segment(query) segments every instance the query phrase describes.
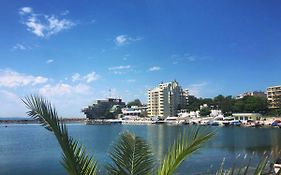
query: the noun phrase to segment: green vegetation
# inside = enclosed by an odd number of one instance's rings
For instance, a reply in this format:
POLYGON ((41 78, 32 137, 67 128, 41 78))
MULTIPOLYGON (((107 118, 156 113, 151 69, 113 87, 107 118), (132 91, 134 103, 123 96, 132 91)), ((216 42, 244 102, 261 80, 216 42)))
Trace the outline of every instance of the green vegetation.
POLYGON ((201 117, 202 116, 204 117, 207 116, 211 113, 211 112, 209 108, 207 107, 205 107, 201 109, 199 113, 201 117))
MULTIPOLYGON (((169 149, 163 160, 160 163, 158 168, 154 157, 152 153, 150 145, 144 140, 128 132, 123 133, 110 150, 109 155, 113 163, 106 165, 107 174, 112 175, 143 175, 148 174, 167 175, 171 175, 175 173, 177 169, 186 158, 203 146, 203 144, 213 137, 214 133, 207 131, 203 132, 202 129, 197 128, 196 130, 189 132, 185 132, 176 139, 174 143, 169 149)), ((68 134, 67 126, 60 120, 56 111, 52 106, 45 98, 38 96, 31 96, 25 98, 23 101, 29 110, 27 114, 41 123, 46 129, 54 134, 62 150, 62 164, 66 170, 71 175, 95 175, 99 172, 96 160, 93 157, 86 153, 86 148, 68 134)), ((244 167, 240 168, 233 167, 229 169, 223 169, 223 161, 221 168, 217 171, 216 175, 235 174, 246 174, 250 173, 255 175, 272 174, 270 171, 264 173, 268 166, 270 161, 268 157, 266 157, 255 167, 253 171, 249 172, 249 164, 244 167)), ((280 175, 281 171, 277 174, 280 175)), ((207 172, 203 174, 208 174, 207 172)))
POLYGON ((135 100, 127 103, 128 108, 129 107, 134 106, 142 106, 142 104, 140 100, 139 99, 135 99, 135 100))
MULTIPOLYGON (((212 109, 221 109, 222 111, 225 115, 229 115, 233 113, 237 113, 252 112, 256 113, 267 114, 269 111, 267 105, 267 99, 262 97, 248 96, 245 97, 241 99, 235 99, 231 96, 227 96, 219 95, 212 99, 210 98, 197 98, 193 96, 189 96, 189 104, 187 108, 188 111, 195 111, 199 109, 201 105, 206 104, 212 109)), ((201 111, 204 112, 206 111, 201 111)))

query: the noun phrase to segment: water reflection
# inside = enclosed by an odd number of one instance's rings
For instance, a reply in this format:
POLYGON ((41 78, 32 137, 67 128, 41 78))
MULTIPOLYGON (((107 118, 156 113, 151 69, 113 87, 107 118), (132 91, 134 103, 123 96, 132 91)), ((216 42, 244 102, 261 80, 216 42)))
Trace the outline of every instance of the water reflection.
MULTIPOLYGON (((190 171, 188 172, 193 172, 192 169, 196 169, 203 165, 205 165, 206 168, 212 166, 216 169, 219 167, 223 159, 226 158, 226 162, 225 165, 229 167, 232 166, 233 160, 237 160, 237 165, 241 166, 247 164, 250 158, 253 165, 259 161, 265 154, 271 154, 273 159, 277 159, 280 155, 281 145, 281 130, 276 128, 254 128, 232 127, 209 127, 210 130, 215 130, 216 134, 214 138, 209 142, 199 151, 188 160, 182 164, 185 168, 189 167, 190 171)), ((174 126, 162 125, 156 126, 150 125, 152 126, 147 126, 147 131, 148 135, 147 139, 152 145, 153 150, 156 156, 160 160, 162 160, 169 147, 180 133, 182 133, 184 130, 188 132, 189 129, 194 128, 194 126, 174 126)), ((183 167, 179 172, 180 174, 185 172, 183 167)))
MULTIPOLYGON (((234 160, 238 157, 237 164, 242 165, 247 163, 251 157, 255 164, 263 155, 265 151, 272 152, 273 158, 277 158, 280 154, 281 144, 281 129, 273 128, 254 128, 232 127, 210 127, 211 130, 216 130, 216 135, 210 142, 206 143, 204 147, 187 159, 178 170, 176 174, 183 174, 207 171, 211 165, 214 171, 217 170, 224 157, 226 160, 225 167, 231 167, 234 160)), ((23 171, 26 174, 35 174, 38 172, 47 172, 44 174, 67 174, 59 162, 61 157, 61 151, 53 135, 38 125, 12 125, 6 128, 0 126, 0 174, 5 174, 20 175, 23 171)), ((69 125, 70 134, 73 138, 78 139, 81 143, 87 147, 87 151, 97 159, 101 168, 102 166, 110 161, 107 152, 113 142, 118 138, 119 134, 127 130, 131 131, 147 140, 152 146, 153 151, 158 160, 163 159, 164 155, 177 136, 184 131, 194 128, 194 126, 179 126, 157 125, 144 125, 140 126, 128 125, 69 125)))

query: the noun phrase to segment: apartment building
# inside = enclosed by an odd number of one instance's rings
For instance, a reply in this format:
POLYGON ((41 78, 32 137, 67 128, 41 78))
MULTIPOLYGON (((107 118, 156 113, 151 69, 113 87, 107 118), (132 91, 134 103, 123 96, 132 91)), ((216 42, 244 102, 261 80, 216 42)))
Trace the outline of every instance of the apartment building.
POLYGON ((268 87, 267 89, 267 93, 268 105, 269 105, 268 107, 272 109, 277 108, 279 108, 281 104, 281 84, 280 86, 276 86, 268 87))
POLYGON ((165 118, 169 116, 176 116, 177 114, 177 110, 180 108, 185 108, 188 104, 188 91, 187 89, 183 90, 176 80, 172 82, 158 84, 160 85, 154 88, 155 89, 148 90, 148 105, 147 103, 148 110, 147 108, 148 116, 150 117, 159 116, 157 117, 165 118))
POLYGON ((261 91, 255 91, 251 92, 246 92, 239 95, 234 98, 237 99, 241 99, 247 96, 249 96, 262 97, 266 98, 266 93, 261 91))

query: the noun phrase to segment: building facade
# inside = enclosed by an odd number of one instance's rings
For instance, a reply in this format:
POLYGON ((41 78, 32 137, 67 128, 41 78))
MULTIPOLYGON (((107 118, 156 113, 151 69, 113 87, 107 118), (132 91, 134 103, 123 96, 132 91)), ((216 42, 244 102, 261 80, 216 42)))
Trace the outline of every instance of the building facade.
POLYGON ((177 114, 178 109, 186 108, 188 104, 188 90, 183 90, 176 80, 172 82, 166 83, 162 83, 158 86, 153 89, 148 90, 148 97, 147 112, 149 117, 153 117, 157 116, 161 118, 165 118, 169 116, 176 116, 177 114))
POLYGON ((132 106, 130 107, 122 108, 122 111, 123 119, 134 119, 140 117, 146 117, 147 115, 147 106, 132 106))
POLYGON ((281 84, 280 86, 276 86, 268 87, 267 89, 267 93, 268 107, 272 109, 280 108, 281 104, 281 84))
POLYGON ((89 119, 108 119, 117 118, 117 115, 121 113, 122 112, 121 110, 124 106, 125 108, 125 103, 121 101, 123 100, 119 98, 106 98, 108 99, 101 100, 97 100, 97 101, 95 104, 91 105, 86 108, 82 109, 82 111, 86 116, 89 119))

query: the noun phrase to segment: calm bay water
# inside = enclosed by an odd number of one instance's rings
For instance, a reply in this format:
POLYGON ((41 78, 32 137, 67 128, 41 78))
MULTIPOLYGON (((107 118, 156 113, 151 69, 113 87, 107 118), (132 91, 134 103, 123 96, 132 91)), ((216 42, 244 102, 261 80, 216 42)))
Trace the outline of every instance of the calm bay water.
MULTIPOLYGON (((211 130, 216 130, 216 136, 199 151, 186 160, 176 174, 182 174, 200 172, 206 172, 209 168, 212 172, 219 167, 223 159, 226 159, 225 167, 232 167, 233 160, 237 158, 237 164, 244 164, 249 161, 250 156, 253 159, 252 164, 256 163, 265 151, 273 152, 273 157, 278 157, 281 146, 281 129, 273 128, 253 128, 231 127, 210 127, 211 130)), ((60 148, 52 134, 39 125, 35 124, 10 124, 5 127, 0 124, 0 174, 16 175, 25 174, 67 174, 60 163, 61 155, 60 148)), ((93 154, 98 161, 100 166, 100 171, 103 172, 102 165, 109 162, 107 154, 108 149, 115 139, 117 139, 119 134, 127 130, 134 132, 135 134, 144 138, 151 144, 157 159, 161 159, 168 147, 179 133, 193 126, 178 126, 156 125, 96 125, 68 124, 70 134, 86 146, 89 153, 93 154)))

